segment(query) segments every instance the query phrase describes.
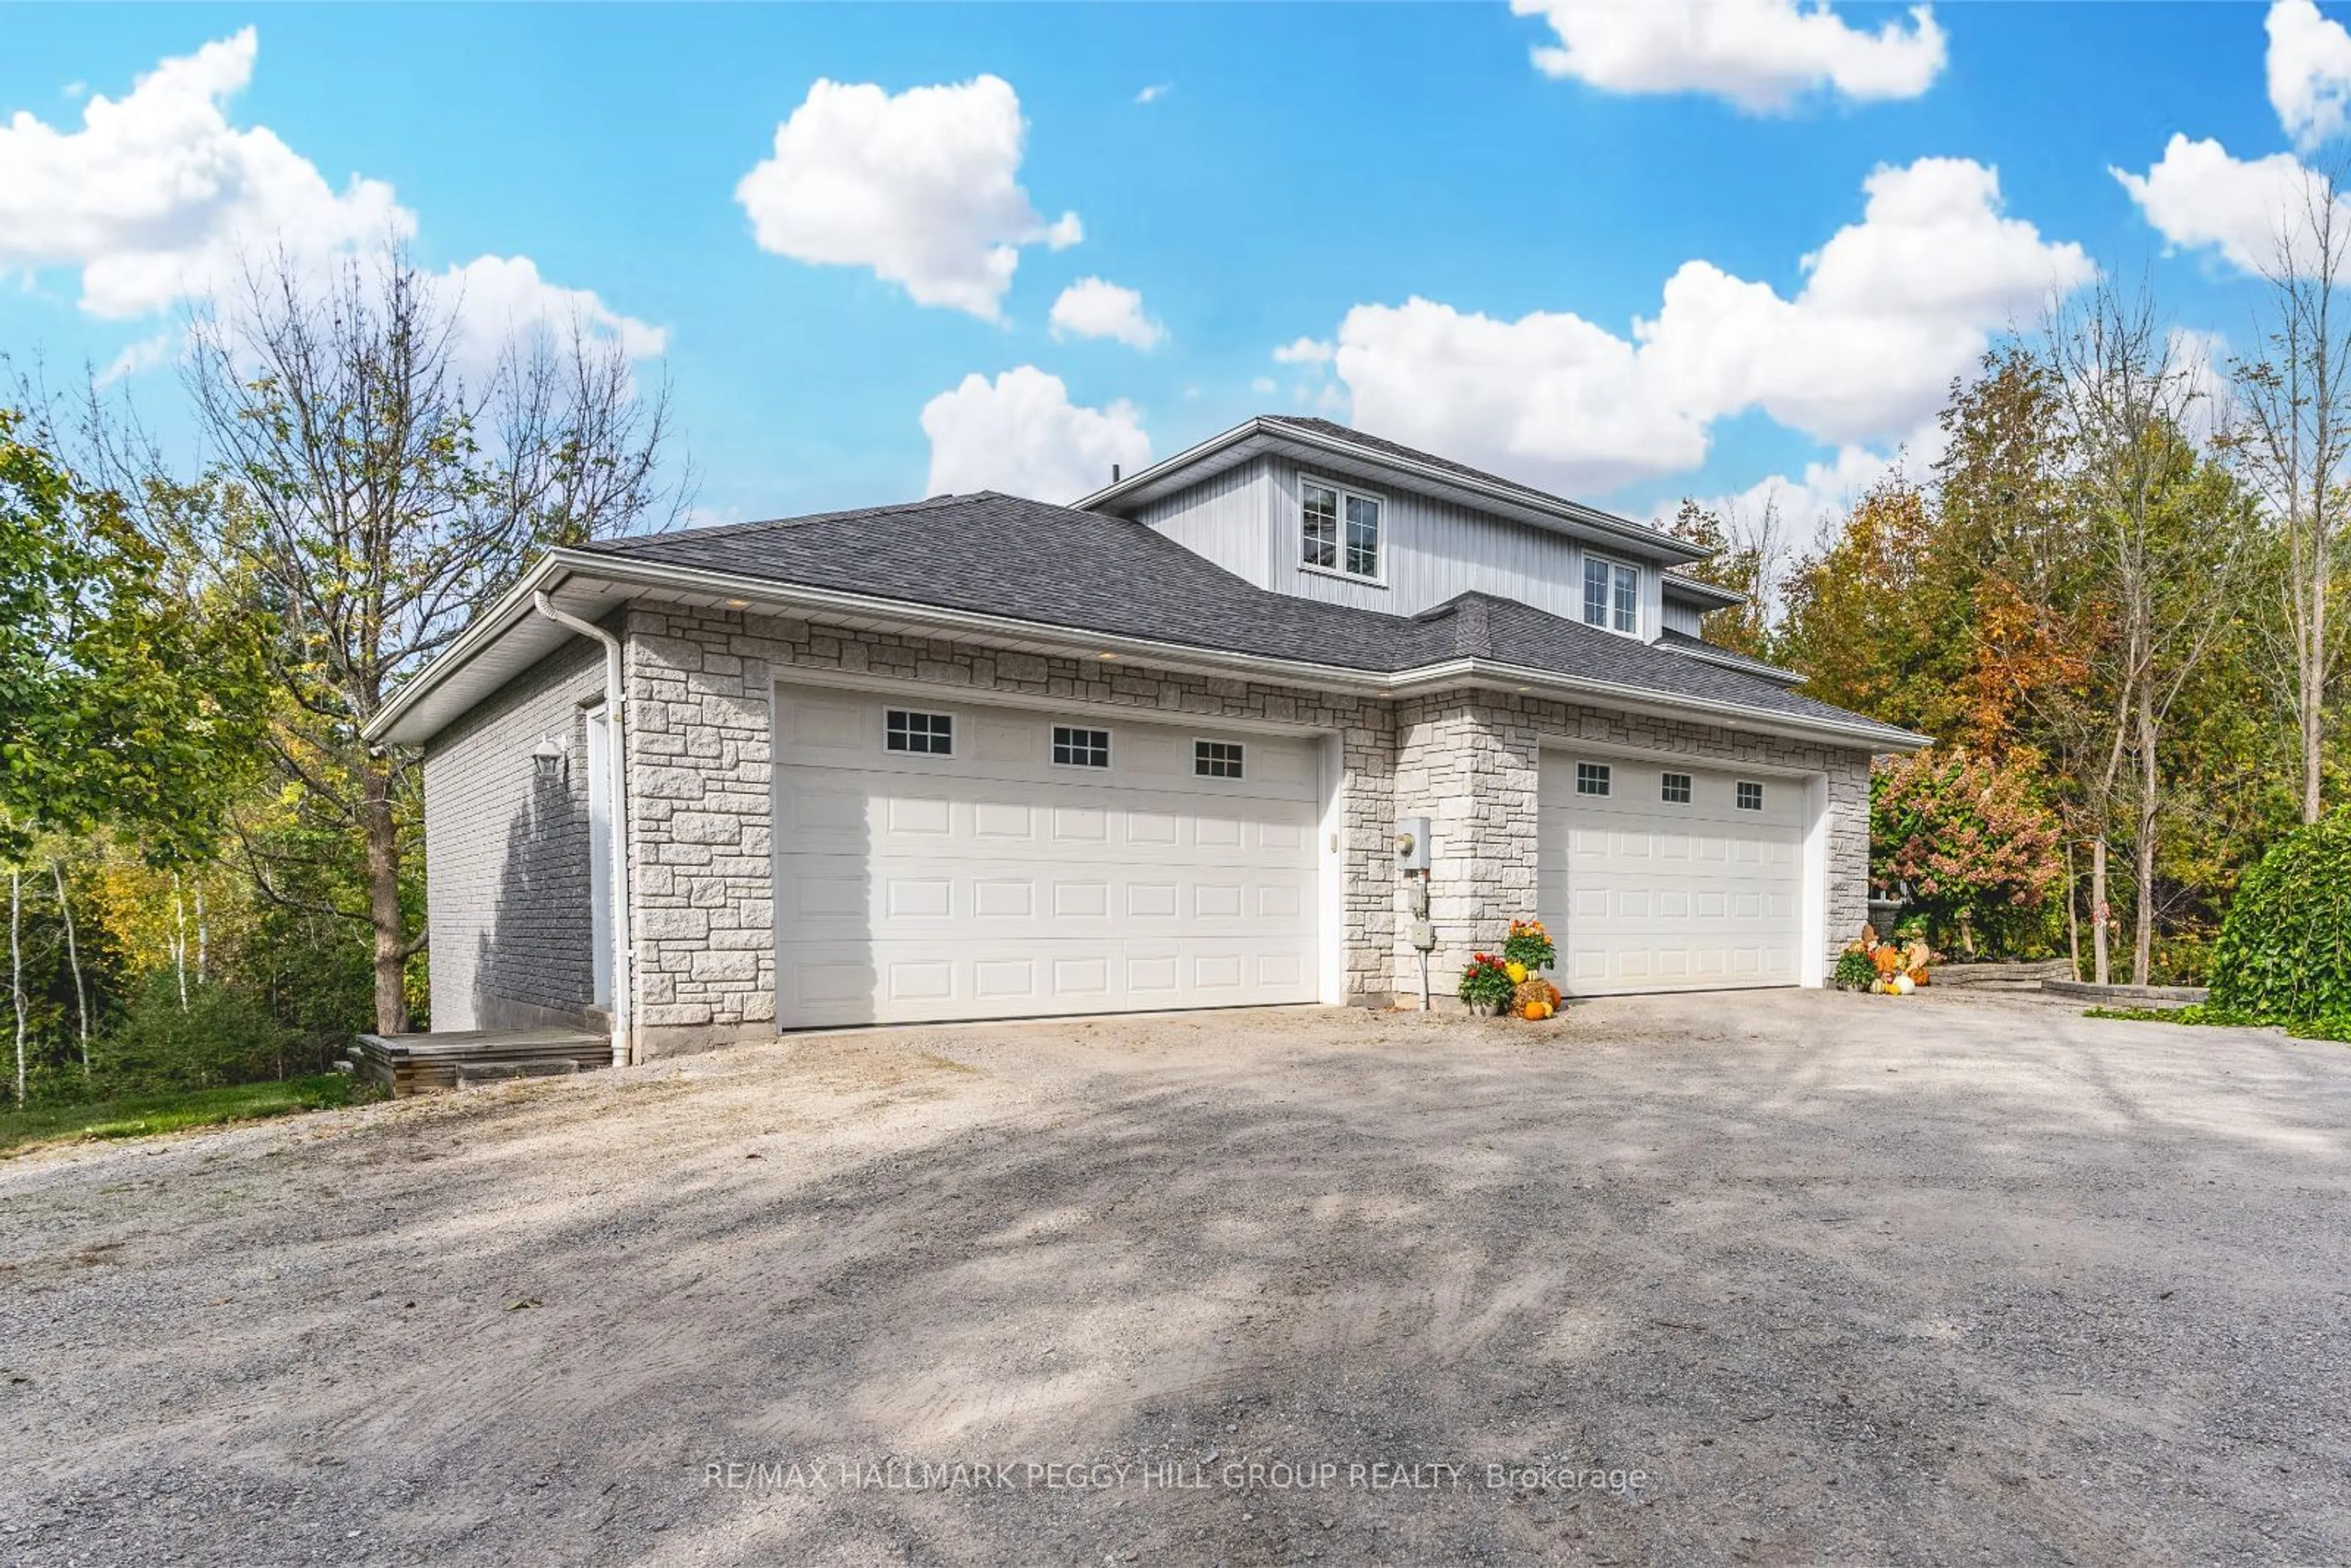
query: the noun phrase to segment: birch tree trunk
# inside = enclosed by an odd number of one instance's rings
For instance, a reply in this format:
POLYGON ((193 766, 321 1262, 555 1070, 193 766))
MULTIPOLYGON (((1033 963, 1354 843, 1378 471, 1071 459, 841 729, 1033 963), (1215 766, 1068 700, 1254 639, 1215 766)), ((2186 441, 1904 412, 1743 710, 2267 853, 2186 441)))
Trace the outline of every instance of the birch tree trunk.
POLYGON ((2335 309, 2335 292, 2351 258, 2351 233, 2335 175, 2322 171, 2309 179, 2301 212, 2286 212, 2263 275, 2269 296, 2260 357, 2239 362, 2234 374, 2242 427, 2229 438, 2240 471, 2255 489, 2285 546, 2284 580, 2278 594, 2287 622, 2280 674, 2294 685, 2289 706, 2296 733, 2302 821, 2314 823, 2323 812, 2323 767, 2330 692, 2337 654, 2329 614, 2335 554, 2342 545, 2346 466, 2351 460, 2351 320, 2335 309))
POLYGON ((187 932, 184 904, 180 873, 175 869, 172 873, 173 934, 172 950, 177 981, 180 1009, 184 1013, 188 1008, 187 932))
POLYGON ((2074 842, 2069 839, 2064 845, 2066 906, 2071 977, 2078 983, 2081 979, 2081 947, 2078 904, 2079 889, 2074 857, 2074 842))
POLYGON ((2159 785, 2157 726, 2150 679, 2140 681, 2137 716, 2139 769, 2139 792, 2135 873, 2137 879, 2131 982, 2141 987, 2150 982, 2155 907, 2155 883, 2159 785))
POLYGON ((52 870, 54 884, 63 925, 69 967, 75 990, 80 1061, 86 1079, 90 1071, 89 1008, 83 973, 78 958, 77 933, 60 861, 52 857, 52 870))
POLYGON ((2298 641, 2298 702, 2303 780, 2302 820, 2304 824, 2314 823, 2323 813, 2322 779, 2328 662, 2326 657, 2327 601, 2331 589, 2330 549, 2315 549, 2310 568, 2305 630, 2298 641))
POLYGON ((11 868, 10 931, 11 991, 15 1030, 15 1103, 20 1110, 26 1105, 27 1092, 27 1033, 26 1005, 23 984, 21 947, 21 873, 11 868))
POLYGON ((2091 905, 2095 982, 2102 986, 2111 983, 2111 975, 2108 927, 2109 924, 2107 892, 2107 843, 2103 834, 2092 841, 2091 905))

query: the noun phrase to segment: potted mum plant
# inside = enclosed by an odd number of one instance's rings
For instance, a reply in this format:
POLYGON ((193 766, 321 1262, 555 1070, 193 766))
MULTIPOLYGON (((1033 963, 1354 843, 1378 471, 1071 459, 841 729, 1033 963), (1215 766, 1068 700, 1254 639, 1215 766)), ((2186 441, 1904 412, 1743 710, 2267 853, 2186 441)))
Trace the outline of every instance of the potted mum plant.
POLYGON ((1458 989, 1458 998, 1474 1011, 1482 1014, 1498 1014, 1511 1004, 1518 984, 1510 977, 1506 960, 1500 956, 1483 952, 1476 953, 1462 971, 1458 989))

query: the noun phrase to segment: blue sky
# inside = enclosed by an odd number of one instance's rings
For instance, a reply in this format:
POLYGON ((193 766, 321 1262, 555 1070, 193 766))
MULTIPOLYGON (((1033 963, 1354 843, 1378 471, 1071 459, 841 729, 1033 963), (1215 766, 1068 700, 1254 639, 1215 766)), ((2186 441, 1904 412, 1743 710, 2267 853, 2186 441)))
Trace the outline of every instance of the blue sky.
POLYGON ((1115 461, 1166 455, 1260 410, 1311 409, 1645 517, 1686 493, 1756 506, 1771 485, 1801 529, 1904 449, 1918 461, 1940 385, 1994 333, 2100 270, 2147 279, 2175 321, 2220 355, 2249 346, 2261 289, 2245 274, 2260 206, 2339 150, 2351 37, 2304 0, 2247 5, 1861 6, 1813 16, 1782 0, 1696 5, 1696 28, 1654 28, 1628 7, 1480 5, 786 7, 16 7, 1 68, 0 348, 68 375, 87 361, 168 425, 176 314, 235 247, 282 237, 328 252, 392 214, 432 268, 466 269, 468 305, 525 318, 582 306, 669 377, 711 517, 779 515, 990 485, 1065 498, 1115 461), (1055 303, 1085 278, 1111 285, 1056 331, 1055 303), (183 61, 170 101, 149 75, 183 61))

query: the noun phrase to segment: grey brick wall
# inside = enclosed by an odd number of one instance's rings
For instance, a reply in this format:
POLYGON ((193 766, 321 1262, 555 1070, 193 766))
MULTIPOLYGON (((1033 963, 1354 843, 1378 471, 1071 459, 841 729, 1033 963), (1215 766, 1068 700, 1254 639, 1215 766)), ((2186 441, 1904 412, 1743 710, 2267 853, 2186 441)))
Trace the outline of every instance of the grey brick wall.
POLYGON ((602 650, 580 638, 485 700, 432 742, 423 758, 432 1021, 437 1031, 579 1021, 593 997, 586 757, 582 706, 602 694, 602 650), (552 781, 538 778, 530 753, 550 735, 566 747, 566 767, 552 781))

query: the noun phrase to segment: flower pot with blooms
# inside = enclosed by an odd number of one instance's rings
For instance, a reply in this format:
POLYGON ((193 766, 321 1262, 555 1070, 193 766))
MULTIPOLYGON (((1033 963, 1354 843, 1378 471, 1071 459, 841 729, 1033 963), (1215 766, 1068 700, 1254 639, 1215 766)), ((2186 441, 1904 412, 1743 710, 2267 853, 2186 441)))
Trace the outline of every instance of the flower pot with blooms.
MULTIPOLYGON (((1539 920, 1512 920, 1502 951, 1503 959, 1531 972, 1550 968, 1556 963, 1556 947, 1545 927, 1539 920)), ((1522 974, 1517 977, 1522 981, 1526 977, 1522 974)))
POLYGON ((1474 955, 1462 972, 1458 988, 1458 998, 1476 1012, 1498 1012, 1511 1004, 1519 982, 1511 978, 1506 960, 1496 955, 1481 952, 1474 955))

